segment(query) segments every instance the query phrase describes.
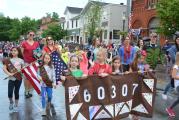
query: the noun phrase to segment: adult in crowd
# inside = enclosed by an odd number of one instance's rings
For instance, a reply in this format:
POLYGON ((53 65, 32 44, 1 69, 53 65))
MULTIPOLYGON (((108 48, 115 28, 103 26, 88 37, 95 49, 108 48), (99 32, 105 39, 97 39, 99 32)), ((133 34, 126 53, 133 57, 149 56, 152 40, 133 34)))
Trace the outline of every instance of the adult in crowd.
POLYGON ((46 39, 46 44, 43 48, 43 53, 42 51, 43 54, 48 53, 52 53, 52 52, 57 50, 57 47, 56 49, 55 44, 53 38, 51 36, 47 36, 46 39))
POLYGON ((0 42, 0 63, 3 59, 3 44, 4 43, 0 42))
POLYGON ((169 55, 167 62, 168 60, 167 69, 169 70, 167 70, 170 77, 170 81, 165 88, 164 93, 163 92, 162 96, 165 101, 167 98, 167 92, 171 89, 169 88, 174 88, 174 80, 171 75, 172 68, 175 63, 175 61, 176 53, 179 52, 179 36, 176 36, 175 41, 175 43, 172 47, 167 50, 168 57, 169 55))
MULTIPOLYGON (((24 58, 25 66, 27 66, 33 62, 37 60, 36 59, 34 56, 33 51, 37 49, 39 47, 39 43, 36 41, 34 41, 35 32, 33 31, 29 31, 27 36, 27 40, 26 40, 21 43, 21 50, 24 58)), ((32 86, 27 78, 24 79, 25 93, 25 97, 28 98, 32 97, 32 86)))
POLYGON ((3 49, 3 57, 8 57, 10 52, 11 46, 10 42, 8 41, 4 44, 3 49))
POLYGON ((163 55, 162 51, 159 45, 157 45, 157 43, 158 35, 155 33, 151 33, 150 36, 150 41, 149 45, 146 46, 147 56, 146 60, 147 62, 154 71, 156 67, 159 62, 161 62, 162 64, 164 56, 163 55))
MULTIPOLYGON (((44 46, 42 51, 42 55, 43 57, 46 53, 50 54, 55 51, 57 51, 59 53, 59 57, 61 57, 61 50, 60 45, 56 42, 55 44, 54 38, 53 40, 52 36, 47 36, 46 38, 46 42, 47 42, 45 46, 44 46)), ((56 74, 56 78, 57 82, 56 80, 57 83, 60 79, 61 78, 57 78, 57 74, 56 74)), ((56 65, 54 61, 53 65, 55 68, 56 65)), ((55 69, 55 73, 57 73, 57 71, 55 69)))
POLYGON ((167 108, 166 109, 167 112, 170 117, 175 117, 176 113, 174 111, 174 107, 176 107, 179 103, 179 52, 177 52, 175 56, 176 56, 175 62, 173 66, 172 75, 173 80, 174 78, 174 84, 177 95, 178 95, 176 100, 167 108))
POLYGON ((133 61, 135 56, 136 51, 134 47, 132 46, 131 46, 130 42, 132 41, 130 39, 127 35, 127 38, 126 36, 123 44, 118 50, 119 58, 120 56, 123 67, 123 72, 129 71, 130 65, 133 61))
POLYGON ((168 49, 170 49, 172 46, 167 39, 166 41, 165 39, 165 43, 162 49, 165 54, 167 53, 168 49))
POLYGON ((111 63, 112 61, 112 57, 114 57, 115 56, 113 50, 114 52, 114 45, 111 39, 110 41, 109 39, 107 47, 107 53, 108 51, 107 56, 107 63, 111 63))
POLYGON ((141 39, 139 39, 137 43, 138 50, 146 50, 146 47, 143 40, 141 39))
POLYGON ((100 42, 99 39, 95 38, 94 38, 92 42, 92 45, 91 45, 87 54, 87 57, 89 61, 89 67, 95 63, 92 62, 95 62, 97 58, 97 53, 99 49, 100 42))

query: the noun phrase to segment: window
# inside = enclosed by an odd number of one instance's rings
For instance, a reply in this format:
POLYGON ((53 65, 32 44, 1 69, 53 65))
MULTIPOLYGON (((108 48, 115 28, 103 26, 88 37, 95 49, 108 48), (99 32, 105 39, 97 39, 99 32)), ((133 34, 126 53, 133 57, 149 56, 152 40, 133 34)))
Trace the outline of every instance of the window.
POLYGON ((63 30, 64 29, 65 23, 63 21, 62 26, 63 30))
POLYGON ((67 21, 67 28, 69 28, 69 21, 67 21))
POLYGON ((72 29, 73 27, 73 23, 74 23, 72 19, 72 29))
POLYGON ((119 39, 120 37, 119 32, 121 31, 119 30, 113 30, 113 39, 119 39))
POLYGON ((156 4, 158 3, 158 0, 148 0, 148 4, 147 2, 148 6, 148 9, 152 9, 156 8, 156 4))
POLYGON ((104 39, 107 39, 107 30, 105 30, 104 33, 104 39))
POLYGON ((78 20, 76 20, 76 29, 78 26, 78 20))
POLYGON ((112 31, 110 31, 109 34, 110 35, 109 38, 111 41, 112 37, 112 31))

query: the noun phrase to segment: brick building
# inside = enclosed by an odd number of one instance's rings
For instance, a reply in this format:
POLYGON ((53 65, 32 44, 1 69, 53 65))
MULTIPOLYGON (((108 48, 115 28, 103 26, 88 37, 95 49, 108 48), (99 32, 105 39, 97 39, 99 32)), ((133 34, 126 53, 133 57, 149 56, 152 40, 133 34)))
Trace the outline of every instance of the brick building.
POLYGON ((40 37, 41 35, 42 34, 44 30, 48 29, 48 25, 53 24, 59 24, 59 21, 52 21, 54 20, 50 17, 49 16, 41 18, 41 25, 38 27, 40 27, 38 32, 37 33, 40 37))
MULTIPOLYGON (((141 28, 141 35, 142 37, 147 36, 152 32, 156 32, 157 31, 157 27, 158 27, 160 23, 159 18, 157 18, 156 7, 156 5, 159 0, 132 0, 132 10, 131 8, 132 14, 132 20, 131 25, 132 23, 132 29, 136 29, 141 28)), ((160 41, 158 42, 162 45, 164 42, 163 38, 160 36, 159 35, 160 41)))

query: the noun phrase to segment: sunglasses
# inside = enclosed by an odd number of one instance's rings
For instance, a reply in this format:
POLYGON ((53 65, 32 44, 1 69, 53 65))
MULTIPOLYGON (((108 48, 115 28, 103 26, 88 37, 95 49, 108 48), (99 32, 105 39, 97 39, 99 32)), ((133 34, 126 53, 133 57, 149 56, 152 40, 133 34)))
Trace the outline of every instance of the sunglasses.
POLYGON ((33 34, 28 34, 31 36, 36 36, 33 34))
POLYGON ((157 36, 152 36, 153 38, 157 38, 157 36))
POLYGON ((52 38, 48 38, 47 41, 52 40, 54 40, 52 38))

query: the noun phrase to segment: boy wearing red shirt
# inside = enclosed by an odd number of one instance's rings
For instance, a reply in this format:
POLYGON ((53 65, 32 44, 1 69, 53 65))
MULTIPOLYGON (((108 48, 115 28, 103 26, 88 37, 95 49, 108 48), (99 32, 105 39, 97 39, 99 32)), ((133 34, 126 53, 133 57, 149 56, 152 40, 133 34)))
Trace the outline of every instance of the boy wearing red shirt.
POLYGON ((93 66, 89 69, 89 75, 97 74, 102 77, 103 77, 107 76, 112 73, 112 69, 110 65, 105 62, 107 57, 107 50, 103 48, 100 48, 98 52, 97 53, 97 62, 95 62, 93 66))

